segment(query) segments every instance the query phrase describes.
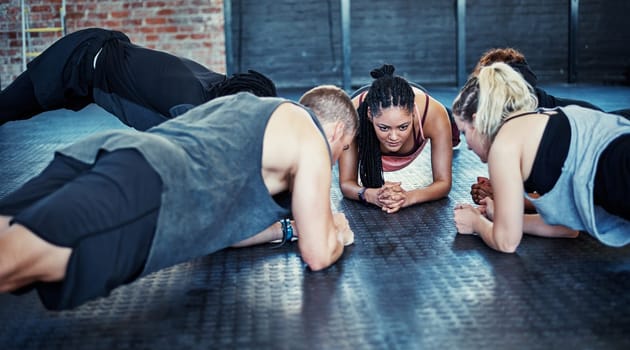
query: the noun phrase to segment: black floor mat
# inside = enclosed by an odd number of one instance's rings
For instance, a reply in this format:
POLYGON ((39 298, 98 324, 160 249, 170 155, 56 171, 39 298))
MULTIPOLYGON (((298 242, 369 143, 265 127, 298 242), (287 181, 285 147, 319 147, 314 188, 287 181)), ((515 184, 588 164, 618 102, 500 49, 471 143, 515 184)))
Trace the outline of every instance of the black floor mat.
MULTIPOLYGON (((396 214, 385 214, 374 207, 343 199, 335 181, 331 190, 334 208, 345 212, 356 235, 356 244, 347 248, 341 260, 331 268, 317 274, 306 269, 294 243, 275 250, 266 245, 241 249, 229 249, 152 274, 115 290, 109 297, 96 300, 69 311, 46 312, 33 292, 19 297, 0 293, 0 349, 203 349, 207 348, 270 349, 471 349, 630 348, 630 247, 609 248, 583 234, 576 239, 545 239, 526 236, 515 254, 501 254, 490 249, 476 236, 457 236, 451 213, 456 202, 471 201, 468 192, 477 175, 487 175, 485 167, 465 145, 455 153, 453 165, 453 188, 448 198, 402 210, 396 214)), ((124 127, 94 105, 78 113, 59 111, 44 114, 30 120, 0 125, 0 198, 43 169, 56 148, 99 130, 124 127)), ((387 177, 399 181, 409 188, 426 184, 430 171, 427 150, 411 167, 387 177)))

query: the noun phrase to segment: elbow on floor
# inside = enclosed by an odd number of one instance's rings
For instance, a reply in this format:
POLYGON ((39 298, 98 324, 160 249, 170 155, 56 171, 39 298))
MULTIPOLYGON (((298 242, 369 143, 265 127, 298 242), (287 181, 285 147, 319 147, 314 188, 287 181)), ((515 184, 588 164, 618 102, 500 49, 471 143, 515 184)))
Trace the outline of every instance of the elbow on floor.
POLYGON ((497 246, 497 250, 503 253, 515 253, 518 246, 518 242, 517 244, 509 243, 502 243, 504 244, 499 243, 497 246))
POLYGON ((320 271, 325 269, 329 267, 332 263, 333 262, 329 259, 316 257, 305 257, 303 256, 302 258, 312 271, 320 271))

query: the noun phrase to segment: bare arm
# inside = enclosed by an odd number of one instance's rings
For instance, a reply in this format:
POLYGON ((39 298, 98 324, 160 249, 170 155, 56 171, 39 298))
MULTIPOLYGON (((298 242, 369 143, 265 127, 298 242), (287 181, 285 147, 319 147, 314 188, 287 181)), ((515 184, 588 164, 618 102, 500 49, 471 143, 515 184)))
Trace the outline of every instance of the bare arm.
POLYGON ((460 205, 455 208, 454 217, 458 232, 468 234, 476 232, 489 247, 502 252, 514 252, 519 244, 523 234, 523 194, 522 176, 520 172, 520 153, 516 150, 518 146, 510 143, 501 143, 497 138, 488 157, 489 171, 493 180, 495 200, 493 221, 488 220, 478 209, 468 205, 460 205))
POLYGON ((330 159, 326 146, 320 135, 301 136, 300 152, 302 156, 298 157, 293 184, 292 209, 297 229, 300 233, 298 245, 303 260, 313 270, 320 270, 326 268, 338 260, 343 252, 344 243, 353 241, 353 234, 343 214, 337 214, 333 217, 330 200, 330 189, 332 178, 330 159))
MULTIPOLYGON (((431 159, 433 182, 425 187, 407 191, 407 199, 403 205, 403 207, 439 199, 447 196, 450 191, 452 184, 452 141, 451 126, 446 109, 438 102, 431 98, 427 118, 424 127, 424 135, 431 140, 431 159)), ((421 98, 424 99, 424 93, 421 98)))
MULTIPOLYGON (((339 169, 339 183, 340 189, 344 197, 350 199, 360 201, 358 194, 363 187, 359 184, 358 171, 358 147, 356 137, 355 137, 348 150, 342 153, 338 163, 339 169)), ((379 188, 366 188, 366 189, 363 195, 366 202, 380 207, 384 205, 378 201, 379 188)), ((360 104, 360 96, 356 96, 352 101, 355 109, 358 109, 360 104)))
MULTIPOLYGON (((355 138, 347 151, 343 152, 338 162, 339 176, 339 187, 344 197, 350 199, 360 201, 358 194, 362 187, 359 183, 358 176, 358 147, 356 137, 355 138)), ((368 188, 364 193, 364 197, 369 203, 379 205, 376 196, 378 189, 372 188, 368 188)), ((358 96, 352 100, 355 109, 358 109, 360 97, 358 96)))
POLYGON ((494 220, 479 227, 479 234, 491 248, 504 252, 514 252, 520 243, 523 233, 523 187, 521 170, 519 145, 515 143, 505 142, 497 137, 488 156, 489 173, 494 189, 494 220))
MULTIPOLYGON (((329 190, 331 181, 331 174, 320 171, 311 172, 303 168, 298 170, 295 181, 292 204, 294 215, 298 229, 301 233, 298 245, 303 259, 312 270, 320 270, 326 268, 339 259, 343 251, 343 238, 342 234, 333 221, 333 217, 330 206, 329 190)), ((321 169, 329 169, 325 164, 320 164, 321 169)))
MULTIPOLYGON (((343 242, 352 242, 352 232, 347 225, 347 221, 338 223, 331 211, 330 190, 332 178, 331 159, 326 140, 305 109, 293 104, 286 103, 278 106, 268 123, 263 143, 262 176, 271 195, 290 190, 292 197, 291 205, 295 227, 299 233, 298 248, 304 262, 313 270, 320 270, 327 267, 338 259, 343 251, 343 242)), ((335 122, 322 125, 333 151, 333 157, 339 157, 342 143, 349 141, 343 132, 343 123, 335 122)), ((265 241, 273 237, 273 228, 269 231, 261 233, 254 242, 265 241)))
POLYGON ((251 237, 232 245, 233 248, 238 248, 256 245, 270 242, 276 240, 282 239, 283 235, 281 225, 278 221, 263 231, 251 237))
MULTIPOLYGON (((341 191, 345 198, 360 201, 358 194, 363 187, 364 186, 359 185, 358 176, 358 151, 356 142, 356 138, 350 145, 349 149, 343 152, 339 160, 339 184, 341 191)), ((391 182, 379 188, 366 188, 363 196, 366 202, 375 205, 379 207, 383 207, 384 203, 379 199, 379 195, 389 186, 391 186, 391 182)))
MULTIPOLYGON (((460 230, 477 232, 488 246, 502 252, 514 252, 520 243, 523 233, 546 237, 575 237, 578 233, 563 226, 554 226, 546 224, 539 215, 524 215, 523 186, 523 153, 521 149, 522 145, 517 138, 524 136, 517 132, 507 132, 498 135, 488 155, 489 172, 491 177, 494 195, 494 212, 491 216, 493 221, 488 220, 475 208, 464 206, 456 210, 456 224, 460 230)), ((535 154, 535 149, 529 151, 535 154)))
POLYGON ((533 235, 542 237, 555 238, 575 238, 579 235, 579 231, 574 230, 564 226, 556 225, 549 225, 544 222, 539 214, 525 214, 524 217, 524 221, 523 228, 526 233, 533 235))
MULTIPOLYGON (((359 185, 358 178, 358 147, 355 139, 351 144, 349 149, 342 153, 338 162, 339 172, 339 185, 342 193, 347 199, 359 200, 358 193, 362 186, 359 185)), ((373 190, 366 190, 372 192, 373 190)))

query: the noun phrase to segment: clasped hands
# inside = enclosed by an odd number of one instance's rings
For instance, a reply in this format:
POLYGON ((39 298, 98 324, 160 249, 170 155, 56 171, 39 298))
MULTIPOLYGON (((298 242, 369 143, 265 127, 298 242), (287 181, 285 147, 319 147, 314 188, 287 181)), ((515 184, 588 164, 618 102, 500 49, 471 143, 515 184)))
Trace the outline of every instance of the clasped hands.
POLYGON ((470 193, 473 200, 476 204, 480 204, 482 199, 488 197, 493 198, 493 191, 490 179, 485 177, 479 176, 476 183, 471 186, 471 191, 470 193))
POLYGON ((475 232, 474 225, 481 215, 492 221, 493 213, 493 193, 490 179, 479 176, 476 183, 471 186, 471 196, 474 202, 480 206, 476 207, 470 204, 457 204, 454 209, 454 219, 457 230, 460 234, 474 234, 475 232))
POLYGON ((401 182, 385 182, 385 184, 377 190, 377 201, 376 205, 380 207, 384 212, 389 213, 394 213, 400 210, 404 205, 406 201, 407 197, 407 193, 401 186, 401 182))

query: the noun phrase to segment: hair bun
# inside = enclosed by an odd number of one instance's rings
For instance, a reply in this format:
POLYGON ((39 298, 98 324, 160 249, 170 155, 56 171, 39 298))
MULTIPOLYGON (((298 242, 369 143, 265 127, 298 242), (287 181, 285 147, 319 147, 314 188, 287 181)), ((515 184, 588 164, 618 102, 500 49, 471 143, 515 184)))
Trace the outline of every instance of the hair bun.
POLYGON ((395 69, 394 65, 389 64, 385 64, 380 67, 381 68, 373 69, 370 73, 370 74, 374 79, 378 79, 386 76, 393 77, 395 69))

